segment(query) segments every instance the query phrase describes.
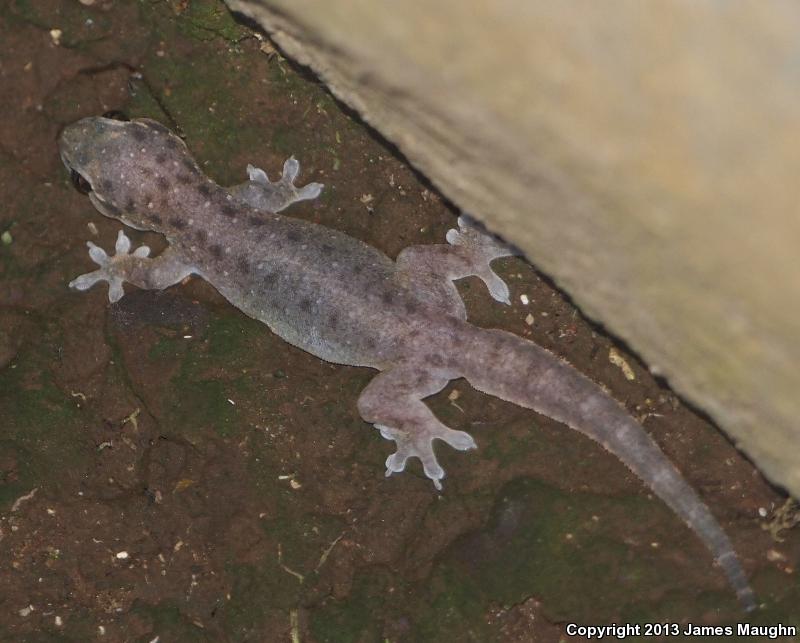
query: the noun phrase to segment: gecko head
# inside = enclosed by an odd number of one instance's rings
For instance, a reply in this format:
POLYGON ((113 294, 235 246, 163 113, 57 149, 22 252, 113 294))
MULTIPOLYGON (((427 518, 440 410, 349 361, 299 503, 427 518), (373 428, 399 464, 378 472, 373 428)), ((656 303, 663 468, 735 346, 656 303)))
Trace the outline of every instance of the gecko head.
POLYGON ((150 119, 137 119, 128 122, 102 117, 89 117, 65 127, 59 138, 59 149, 62 161, 70 172, 75 185, 82 193, 88 193, 92 203, 102 214, 117 219, 134 228, 158 230, 162 212, 172 209, 172 194, 178 177, 187 182, 201 179, 201 172, 190 156, 184 142, 163 125, 150 119))

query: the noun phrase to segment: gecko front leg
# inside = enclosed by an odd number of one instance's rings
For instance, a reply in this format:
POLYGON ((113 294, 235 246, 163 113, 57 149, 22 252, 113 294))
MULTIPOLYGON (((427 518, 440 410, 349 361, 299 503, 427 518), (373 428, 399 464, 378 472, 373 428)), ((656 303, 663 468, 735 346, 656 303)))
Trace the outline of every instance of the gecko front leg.
POLYGON ((301 188, 295 187, 294 182, 299 173, 300 164, 292 155, 284 164, 281 178, 275 182, 270 181, 265 171, 251 165, 247 165, 248 181, 228 189, 229 193, 237 199, 258 210, 275 213, 282 211, 294 202, 313 199, 319 196, 324 185, 319 183, 309 183, 301 188))
POLYGON ((87 290, 100 281, 107 281, 109 285, 109 302, 115 303, 124 296, 123 282, 129 282, 141 288, 160 290, 179 282, 195 270, 186 264, 172 247, 168 248, 156 258, 149 258, 150 248, 144 244, 130 254, 131 241, 120 229, 115 246, 115 256, 110 256, 101 248, 90 241, 87 242, 91 259, 100 266, 100 269, 81 275, 69 283, 69 287, 79 290, 87 290))
POLYGON ((467 433, 450 429, 438 420, 422 399, 443 390, 450 378, 446 373, 435 373, 424 365, 411 363, 394 366, 376 376, 363 391, 358 400, 358 408, 362 418, 376 427, 384 438, 397 442, 397 451, 386 459, 387 475, 403 471, 409 458, 416 457, 420 459, 426 476, 431 479, 438 490, 442 489, 441 480, 445 474, 433 451, 433 439, 441 439, 457 450, 477 448, 473 438, 467 433))
POLYGON ((449 230, 445 238, 450 245, 441 244, 409 247, 403 250, 397 257, 398 271, 402 273, 435 275, 443 280, 450 281, 469 276, 477 276, 485 283, 492 297, 501 303, 510 304, 510 298, 508 286, 489 266, 493 260, 501 257, 519 255, 520 251, 482 230, 462 214, 458 219, 459 228, 449 230))

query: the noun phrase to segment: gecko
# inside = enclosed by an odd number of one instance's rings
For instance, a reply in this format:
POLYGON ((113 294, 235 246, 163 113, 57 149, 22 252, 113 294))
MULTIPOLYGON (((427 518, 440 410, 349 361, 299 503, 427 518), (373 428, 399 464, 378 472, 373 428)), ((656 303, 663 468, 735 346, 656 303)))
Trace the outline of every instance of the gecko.
POLYGON ((87 290, 98 282, 107 281, 109 302, 121 300, 125 281, 143 289, 162 290, 198 274, 245 314, 262 322, 283 340, 329 362, 378 370, 357 399, 359 415, 397 448, 386 460, 386 476, 403 471, 410 459, 417 458, 438 491, 445 475, 433 449, 435 439, 463 452, 478 447, 469 433, 444 426, 423 400, 443 390, 451 380, 464 378, 477 390, 543 414, 589 437, 616 456, 686 523, 708 548, 746 611, 756 608, 755 596, 730 540, 705 503, 639 423, 599 385, 544 348, 513 333, 471 325, 454 281, 471 275, 480 278, 495 301, 510 304, 508 285, 491 269, 492 260, 520 253, 463 216, 446 235, 446 243, 407 247, 393 260, 377 249, 334 229, 281 214, 290 204, 318 197, 324 185, 317 183, 295 187, 300 165, 293 156, 285 162, 281 179, 271 182, 264 170, 248 165, 248 181, 225 189, 203 174, 183 140, 157 121, 147 119, 121 120, 90 116, 65 127, 58 138, 61 159, 97 210, 131 228, 161 233, 170 245, 155 258, 144 244, 131 252, 131 242, 121 228, 112 256, 89 240, 89 257, 100 267, 69 282, 72 289, 87 290))

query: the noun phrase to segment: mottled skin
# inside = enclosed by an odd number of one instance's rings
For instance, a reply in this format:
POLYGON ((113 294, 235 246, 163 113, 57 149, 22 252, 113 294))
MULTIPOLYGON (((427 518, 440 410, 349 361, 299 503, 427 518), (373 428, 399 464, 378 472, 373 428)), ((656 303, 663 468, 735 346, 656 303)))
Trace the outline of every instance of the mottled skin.
POLYGON ((90 199, 100 212, 135 228, 161 232, 169 241, 169 249, 153 259, 144 245, 129 255, 130 243, 121 230, 113 258, 90 242, 90 255, 101 268, 74 280, 70 286, 83 290, 102 280, 108 281, 111 302, 123 297, 123 281, 148 289, 163 289, 194 273, 205 278, 230 302, 292 344, 330 362, 375 368, 380 372, 361 394, 357 406, 363 418, 397 443, 397 451, 387 459, 387 474, 404 470, 407 459, 417 456, 438 489, 444 475, 431 446, 437 438, 460 450, 475 448, 474 440, 465 432, 451 430, 438 421, 422 400, 443 389, 450 380, 464 377, 477 389, 547 415, 591 437, 620 458, 698 534, 720 564, 745 608, 752 609, 756 600, 728 538, 707 507, 636 421, 598 386, 551 353, 513 334, 471 326, 452 280, 472 275, 482 278, 494 298, 508 304, 508 287, 490 268, 491 260, 514 253, 510 248, 460 219, 460 229, 448 232, 448 244, 406 248, 394 262, 378 250, 333 229, 276 214, 294 201, 316 197, 322 186, 315 184, 296 189, 297 161, 287 160, 281 181, 270 183, 262 171, 248 166, 249 182, 226 190, 204 176, 180 139, 152 120, 125 122, 89 117, 64 129, 59 143, 63 161, 91 185, 90 199))

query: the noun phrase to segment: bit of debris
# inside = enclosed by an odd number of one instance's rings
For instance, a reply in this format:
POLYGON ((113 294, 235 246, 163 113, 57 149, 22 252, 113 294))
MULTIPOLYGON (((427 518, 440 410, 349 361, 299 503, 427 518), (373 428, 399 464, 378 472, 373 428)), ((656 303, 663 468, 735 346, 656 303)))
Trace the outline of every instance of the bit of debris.
POLYGON ((57 614, 54 618, 54 623, 56 627, 60 627, 63 625, 63 621, 61 617, 57 614))
POLYGON ((30 500, 35 496, 38 491, 38 488, 34 488, 32 491, 16 499, 12 506, 10 511, 13 513, 17 511, 23 502, 30 500))
POLYGON ((290 629, 291 643, 300 643, 301 639, 300 637, 299 624, 298 612, 295 608, 290 611, 290 629))
POLYGON ((800 523, 800 503, 789 496, 782 506, 774 510, 772 517, 766 522, 762 524, 762 528, 770 533, 773 539, 777 542, 784 542, 783 532, 791 529, 800 523))
POLYGON ((230 398, 227 398, 227 402, 234 406, 235 406, 235 402, 230 398))
POLYGON ((86 225, 92 235, 94 236, 98 236, 99 232, 97 226, 93 223, 95 222, 90 222, 86 225))
POLYGON ((124 551, 121 551, 116 554, 116 558, 120 560, 126 560, 130 557, 128 552, 123 550, 124 551))
POLYGON ((460 398, 460 392, 456 389, 455 389, 449 393, 448 398, 451 404, 457 408, 463 413, 464 409, 454 401, 460 398))
POLYGON ((130 422, 133 426, 134 431, 138 431, 138 425, 137 418, 140 413, 140 409, 137 407, 130 415, 123 419, 120 425, 121 429, 126 423, 130 422))
POLYGON ((535 319, 533 315, 529 313, 526 317, 525 319, 525 323, 530 326, 534 324, 535 319))
POLYGON ((766 552, 766 557, 768 561, 773 562, 778 562, 785 561, 786 559, 785 555, 775 549, 771 549, 766 552))
POLYGON ((521 303, 524 305, 529 305, 530 301, 529 297, 525 294, 521 294, 519 298, 520 298, 521 303))
POLYGON ((343 538, 344 532, 333 541, 323 553, 314 571, 318 571, 326 561, 336 544, 343 538))
POLYGON ((293 490, 297 490, 303 487, 301 483, 295 479, 297 473, 292 473, 290 474, 278 475, 278 480, 283 481, 288 481, 290 485, 293 490))
POLYGON ((179 480, 176 484, 173 491, 178 492, 182 491, 196 483, 193 479, 185 478, 179 480))
POLYGON ((282 548, 280 543, 278 543, 277 550, 278 558, 278 562, 281 568, 289 574, 293 576, 302 584, 304 581, 304 576, 283 564, 282 555, 282 548))
POLYGON ((637 379, 633 370, 621 354, 612 346, 609 351, 609 361, 613 364, 621 369, 625 378, 630 381, 637 379))
POLYGON ((28 605, 28 606, 19 610, 18 613, 21 617, 26 617, 30 615, 34 610, 34 609, 33 605, 28 605))
POLYGON ((259 47, 260 51, 267 56, 268 60, 272 61, 271 60, 278 55, 278 51, 272 43, 272 42, 264 38, 259 34, 258 34, 260 42, 259 47))
POLYGON ((9 230, 5 230, 0 237, 0 241, 2 241, 3 245, 9 245, 13 242, 13 238, 9 230))
POLYGON ((60 45, 61 37, 63 34, 62 30, 58 29, 51 29, 49 32, 53 44, 57 46, 60 45))

